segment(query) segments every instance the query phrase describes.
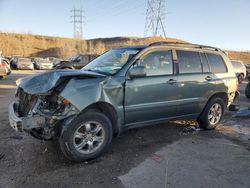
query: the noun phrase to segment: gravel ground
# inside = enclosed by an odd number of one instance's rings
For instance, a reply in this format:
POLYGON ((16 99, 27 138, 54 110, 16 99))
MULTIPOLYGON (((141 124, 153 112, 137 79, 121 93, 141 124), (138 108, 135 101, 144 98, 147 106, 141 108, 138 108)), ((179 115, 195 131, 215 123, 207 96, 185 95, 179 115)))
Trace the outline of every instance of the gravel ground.
MULTIPOLYGON (((14 98, 15 85, 14 81, 19 78, 35 72, 29 71, 13 71, 13 74, 9 76, 6 80, 0 80, 0 187, 109 187, 210 187, 250 187, 250 120, 246 118, 233 118, 234 113, 227 113, 221 126, 217 129, 213 131, 205 131, 197 129, 191 126, 190 122, 176 122, 168 123, 131 130, 124 133, 119 138, 114 138, 109 150, 96 160, 78 164, 67 161, 58 148, 57 142, 49 142, 37 140, 27 135, 16 132, 9 127, 8 120, 7 106, 14 98)), ((244 107, 250 106, 249 100, 242 95, 240 103, 244 107)), ((244 92, 245 83, 240 88, 241 92, 244 92)))

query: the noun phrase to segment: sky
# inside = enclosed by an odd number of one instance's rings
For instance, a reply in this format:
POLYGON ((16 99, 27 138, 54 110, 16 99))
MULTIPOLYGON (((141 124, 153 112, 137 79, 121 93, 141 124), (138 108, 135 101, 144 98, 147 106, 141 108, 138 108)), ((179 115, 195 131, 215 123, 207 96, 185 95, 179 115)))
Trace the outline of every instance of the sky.
MULTIPOLYGON (((69 37, 73 37, 73 25, 71 22, 71 9, 81 7, 84 11, 84 17, 83 34, 85 39, 109 37, 122 36, 129 36, 144 37, 144 32, 147 4, 147 0, 54 0, 0 0, 0 31, 5 32, 27 33, 52 36, 69 37)), ((250 0, 166 0, 166 17, 165 21, 167 37, 177 38, 185 40, 189 42, 219 47, 224 49, 241 50, 246 50, 250 51, 250 0)))

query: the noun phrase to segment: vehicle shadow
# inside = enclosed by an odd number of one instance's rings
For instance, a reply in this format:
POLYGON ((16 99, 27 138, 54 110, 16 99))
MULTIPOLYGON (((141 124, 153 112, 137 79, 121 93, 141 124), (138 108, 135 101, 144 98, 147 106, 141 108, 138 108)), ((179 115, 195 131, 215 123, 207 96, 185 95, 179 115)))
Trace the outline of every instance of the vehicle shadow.
POLYGON ((181 139, 196 135, 198 136, 214 134, 214 131, 200 131, 194 128, 195 122, 179 121, 160 124, 153 126, 138 128, 129 130, 123 133, 119 137, 114 138, 108 150, 99 158, 85 162, 79 163, 72 162, 65 158, 59 148, 59 144, 55 141, 40 141, 27 135, 13 132, 11 128, 5 128, 6 139, 4 138, 0 139, 0 150, 4 152, 5 158, 0 161, 1 167, 0 174, 5 174, 0 178, 0 182, 3 180, 7 181, 7 185, 11 185, 13 178, 16 185, 21 185, 26 187, 30 187, 38 185, 43 186, 51 185, 51 187, 56 186, 72 186, 77 181, 80 185, 110 187, 117 187, 121 186, 121 182, 117 177, 127 173, 131 169, 135 167, 146 159, 151 157, 163 147, 181 139), (29 180, 25 181, 28 176, 29 180), (53 181, 51 181, 53 176, 53 181))

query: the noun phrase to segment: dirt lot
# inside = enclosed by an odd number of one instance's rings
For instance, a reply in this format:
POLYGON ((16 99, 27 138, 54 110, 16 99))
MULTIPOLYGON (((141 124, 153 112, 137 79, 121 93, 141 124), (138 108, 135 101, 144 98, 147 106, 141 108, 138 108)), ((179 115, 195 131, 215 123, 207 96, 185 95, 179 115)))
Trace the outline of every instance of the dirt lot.
MULTIPOLYGON (((14 97, 15 85, 14 80, 34 72, 28 71, 15 71, 5 80, 0 80, 0 187, 116 187, 208 187, 250 187, 250 118, 233 118, 234 113, 227 113, 222 124, 217 130, 211 131, 205 131, 193 128, 190 124, 184 122, 174 123, 168 123, 131 130, 114 139, 109 150, 101 157, 95 160, 79 164, 72 163, 66 160, 58 148, 56 142, 39 141, 27 135, 16 132, 8 125, 8 118, 7 107, 14 97)), ((250 107, 250 101, 242 95, 240 103, 244 107, 250 107)), ((246 82, 240 88, 243 94, 246 82)))

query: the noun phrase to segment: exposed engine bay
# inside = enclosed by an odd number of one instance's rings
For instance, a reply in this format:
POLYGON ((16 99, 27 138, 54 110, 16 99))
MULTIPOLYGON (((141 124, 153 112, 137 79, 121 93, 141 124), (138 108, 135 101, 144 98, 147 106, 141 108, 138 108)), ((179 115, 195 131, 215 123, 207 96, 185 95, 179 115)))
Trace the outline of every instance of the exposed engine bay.
POLYGON ((79 111, 65 99, 59 97, 57 92, 53 92, 52 94, 48 95, 32 95, 25 92, 21 88, 17 88, 16 96, 18 99, 15 104, 18 117, 23 117, 23 123, 22 127, 23 131, 28 132, 36 138, 43 139, 47 140, 52 138, 58 136, 59 128, 61 127, 60 124, 63 124, 66 119, 75 115, 79 113, 79 111))

